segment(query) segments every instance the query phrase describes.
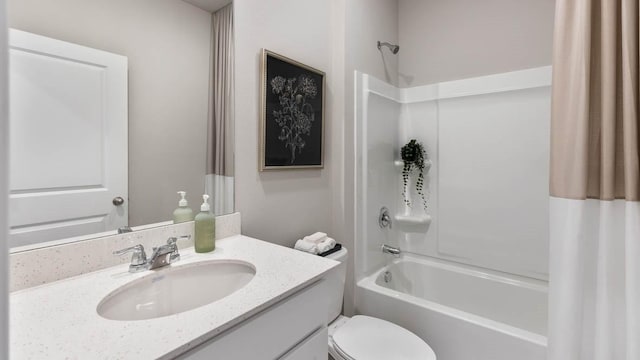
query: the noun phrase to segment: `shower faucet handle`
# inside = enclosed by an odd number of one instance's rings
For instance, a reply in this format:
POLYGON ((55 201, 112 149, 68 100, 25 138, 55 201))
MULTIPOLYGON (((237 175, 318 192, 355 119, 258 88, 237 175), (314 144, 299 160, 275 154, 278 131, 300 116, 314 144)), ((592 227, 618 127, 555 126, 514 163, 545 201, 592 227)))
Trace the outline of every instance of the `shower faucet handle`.
POLYGON ((391 217, 390 217, 388 208, 383 206, 380 210, 378 221, 379 227, 385 229, 383 228, 389 227, 387 228, 392 229, 392 222, 391 217))

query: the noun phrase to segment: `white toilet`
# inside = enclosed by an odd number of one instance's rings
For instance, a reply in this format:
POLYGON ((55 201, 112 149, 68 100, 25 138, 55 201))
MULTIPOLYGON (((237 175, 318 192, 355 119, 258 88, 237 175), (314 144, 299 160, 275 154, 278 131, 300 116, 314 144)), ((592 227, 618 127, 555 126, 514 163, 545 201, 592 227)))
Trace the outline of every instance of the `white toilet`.
POLYGON ((326 256, 341 263, 327 278, 329 290, 333 295, 329 305, 329 354, 336 360, 436 360, 436 355, 427 343, 408 330, 385 320, 367 316, 357 315, 351 318, 340 315, 342 306, 346 276, 347 249, 343 247, 341 250, 326 256))

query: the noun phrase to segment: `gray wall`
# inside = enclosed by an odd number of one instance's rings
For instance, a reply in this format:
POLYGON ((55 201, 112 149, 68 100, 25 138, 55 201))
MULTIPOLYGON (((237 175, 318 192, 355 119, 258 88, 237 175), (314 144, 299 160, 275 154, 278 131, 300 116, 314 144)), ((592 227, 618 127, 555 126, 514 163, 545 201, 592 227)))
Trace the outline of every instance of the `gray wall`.
POLYGON ((346 22, 344 36, 345 45, 344 60, 345 72, 343 80, 344 94, 344 106, 342 110, 345 121, 341 121, 341 135, 344 139, 344 154, 342 166, 342 178, 335 182, 334 204, 335 224, 334 228, 341 234, 350 250, 347 271, 347 286, 345 290, 345 313, 349 315, 353 314, 354 272, 354 253, 361 250, 355 249, 355 204, 353 200, 355 195, 355 172, 356 162, 354 150, 355 133, 354 94, 354 71, 359 71, 396 85, 398 84, 398 67, 399 55, 394 55, 384 47, 382 51, 377 49, 376 43, 378 40, 398 44, 398 0, 346 0, 345 16, 346 22))
POLYGON ((236 64, 235 73, 236 102, 235 121, 235 147, 236 209, 242 213, 242 234, 291 247, 299 237, 317 231, 331 232, 332 190, 331 175, 336 164, 335 159, 342 156, 341 149, 332 149, 325 145, 324 169, 258 171, 258 145, 260 109, 260 49, 265 48, 326 72, 325 115, 325 135, 330 134, 336 120, 332 115, 334 95, 332 60, 333 52, 332 35, 332 1, 320 0, 281 0, 275 1, 253 0, 235 0, 234 5, 235 47, 236 64))
POLYGON ((127 56, 129 61, 129 198, 130 224, 135 225, 170 220, 178 201, 177 190, 187 190, 191 207, 197 210, 204 185, 208 96, 210 33, 210 13, 178 0, 9 0, 9 25, 14 28, 127 56))
POLYGON ((547 65, 551 64, 552 40, 555 0, 544 0, 399 0, 399 36, 400 42, 399 83, 401 87, 408 87, 547 65))
MULTIPOLYGON (((398 0, 348 0, 346 6, 346 54, 347 74, 355 70, 371 75, 394 85, 398 85, 398 66, 401 53, 395 55, 390 52, 388 48, 377 49, 376 41, 389 42, 396 45, 399 41, 399 23, 398 0)), ((353 74, 348 74, 346 81, 346 87, 353 89, 353 74)))
POLYGON ((397 42, 397 0, 282 0, 266 2, 262 0, 235 0, 234 4, 236 35, 236 154, 236 209, 242 213, 243 234, 292 247, 296 239, 316 231, 325 231, 349 248, 350 255, 345 304, 346 313, 352 313, 354 236, 353 231, 353 134, 353 71, 357 69, 393 83, 397 82, 397 57, 386 52, 380 53, 376 47, 376 40, 397 42), (258 172, 258 127, 260 115, 259 100, 259 76, 260 52, 263 47, 325 71, 327 83, 325 115, 325 168, 321 170, 295 170, 258 172))

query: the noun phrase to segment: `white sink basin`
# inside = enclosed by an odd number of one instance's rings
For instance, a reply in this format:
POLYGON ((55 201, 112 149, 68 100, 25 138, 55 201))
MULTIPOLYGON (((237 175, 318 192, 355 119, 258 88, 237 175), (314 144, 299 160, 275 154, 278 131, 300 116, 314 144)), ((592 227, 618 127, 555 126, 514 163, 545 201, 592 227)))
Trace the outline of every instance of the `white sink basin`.
POLYGON ((131 282, 117 289, 108 295, 98 304, 97 309, 98 314, 106 319, 129 321, 151 319, 179 313, 200 307, 225 297, 244 287, 255 276, 255 268, 249 263, 237 261, 218 260, 214 261, 199 262, 180 266, 167 267, 157 271, 151 271, 149 275, 131 282))

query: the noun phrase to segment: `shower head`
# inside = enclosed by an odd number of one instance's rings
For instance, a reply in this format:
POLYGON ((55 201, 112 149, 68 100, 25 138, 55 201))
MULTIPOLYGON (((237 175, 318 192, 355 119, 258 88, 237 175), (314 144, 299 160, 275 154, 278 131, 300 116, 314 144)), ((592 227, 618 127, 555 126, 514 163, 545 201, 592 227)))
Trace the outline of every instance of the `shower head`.
POLYGON ((382 42, 378 41, 377 43, 377 47, 380 51, 382 46, 388 47, 393 54, 397 54, 399 51, 399 46, 397 45, 391 44, 387 42, 382 42))

